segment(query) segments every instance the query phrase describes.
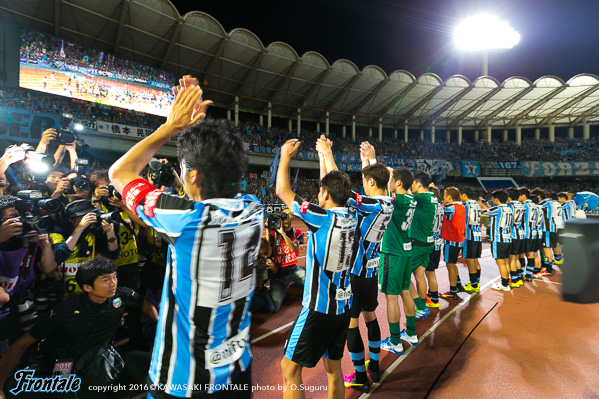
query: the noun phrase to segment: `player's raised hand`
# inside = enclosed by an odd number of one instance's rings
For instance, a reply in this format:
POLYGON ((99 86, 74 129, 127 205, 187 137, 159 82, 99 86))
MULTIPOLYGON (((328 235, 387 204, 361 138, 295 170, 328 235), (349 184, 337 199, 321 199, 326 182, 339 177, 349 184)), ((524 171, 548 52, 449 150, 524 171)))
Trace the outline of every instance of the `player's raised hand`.
POLYGON ((361 155, 362 157, 362 152, 364 152, 364 157, 365 155, 366 159, 372 160, 376 159, 374 147, 367 141, 360 143, 360 149, 361 155))
POLYGON ((282 160, 284 158, 286 159, 290 159, 296 154, 299 149, 301 142, 297 139, 290 139, 285 142, 281 148, 280 152, 280 156, 282 160))

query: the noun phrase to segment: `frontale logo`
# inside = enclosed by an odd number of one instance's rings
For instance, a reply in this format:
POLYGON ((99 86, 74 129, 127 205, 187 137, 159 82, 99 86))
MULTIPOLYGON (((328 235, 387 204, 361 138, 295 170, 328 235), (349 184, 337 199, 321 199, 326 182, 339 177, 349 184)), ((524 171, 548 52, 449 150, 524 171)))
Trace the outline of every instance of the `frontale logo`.
POLYGON ((9 391, 16 396, 22 392, 33 392, 58 393, 77 392, 81 386, 81 379, 74 374, 70 374, 67 378, 60 375, 56 375, 51 377, 40 378, 35 376, 35 370, 27 369, 23 369, 15 372, 15 379, 17 382, 17 386, 9 391))

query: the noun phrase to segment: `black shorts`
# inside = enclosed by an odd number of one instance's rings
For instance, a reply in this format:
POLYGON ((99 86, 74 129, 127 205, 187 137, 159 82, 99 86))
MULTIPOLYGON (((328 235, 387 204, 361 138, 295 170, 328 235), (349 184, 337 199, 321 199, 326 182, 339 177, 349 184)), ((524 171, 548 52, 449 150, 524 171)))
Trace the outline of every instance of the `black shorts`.
POLYGON ((494 259, 508 259, 511 251, 510 248, 511 248, 511 244, 509 243, 497 242, 492 242, 491 245, 492 255, 494 259))
POLYGON ((466 259, 477 259, 481 258, 482 252, 482 242, 480 241, 466 240, 465 242, 464 240, 463 254, 466 259))
POLYGON ((438 269, 439 263, 440 263, 440 259, 441 249, 432 251, 429 257, 429 263, 425 270, 429 272, 433 272, 438 269))
POLYGON ((512 239, 512 241, 510 249, 510 255, 519 255, 525 252, 525 240, 517 239, 512 239))
POLYGON ((557 247, 558 240, 557 233, 553 232, 545 232, 544 231, 543 236, 542 244, 544 248, 553 248, 557 247))
POLYGON ((448 244, 445 244, 443 249, 444 257, 444 262, 452 264, 456 264, 462 247, 456 246, 452 246, 448 244))
POLYGON ((361 277, 353 274, 350 274, 351 287, 353 294, 352 306, 350 312, 352 318, 358 318, 361 312, 361 311, 374 312, 378 305, 378 276, 374 276, 370 278, 361 277))
POLYGON ((350 319, 350 312, 338 315, 320 313, 303 307, 290 332, 287 340, 285 344, 285 351, 284 356, 290 360, 302 366, 311 368, 315 366, 323 356, 331 360, 340 360, 343 356, 350 319))

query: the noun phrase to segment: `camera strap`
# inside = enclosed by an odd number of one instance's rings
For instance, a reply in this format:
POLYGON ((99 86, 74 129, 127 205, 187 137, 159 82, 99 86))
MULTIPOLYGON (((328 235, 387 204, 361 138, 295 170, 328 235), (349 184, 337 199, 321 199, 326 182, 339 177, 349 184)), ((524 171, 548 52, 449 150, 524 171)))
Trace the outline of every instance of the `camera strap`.
POLYGON ((19 277, 22 277, 19 287, 18 293, 21 293, 22 288, 30 274, 33 267, 33 263, 35 260, 35 256, 37 252, 38 245, 31 243, 28 248, 19 268, 19 277), (27 274, 23 274, 26 270, 27 274))

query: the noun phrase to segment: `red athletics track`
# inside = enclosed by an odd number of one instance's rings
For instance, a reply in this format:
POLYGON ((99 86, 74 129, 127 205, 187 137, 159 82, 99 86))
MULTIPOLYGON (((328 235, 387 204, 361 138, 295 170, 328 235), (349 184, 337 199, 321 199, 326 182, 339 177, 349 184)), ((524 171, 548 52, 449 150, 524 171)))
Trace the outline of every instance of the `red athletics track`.
MULTIPOLYGON (((552 397, 569 398, 599 398, 599 378, 595 365, 599 356, 599 304, 579 305, 561 301, 560 287, 561 273, 557 267, 555 276, 541 279, 505 294, 490 290, 489 285, 498 279, 499 273, 488 244, 483 245, 481 293, 473 295, 460 293, 461 301, 441 300, 442 308, 432 310, 427 320, 417 320, 417 333, 420 338, 419 347, 410 347, 403 342, 405 354, 401 357, 381 350, 381 370, 385 370, 382 383, 374 385, 367 395, 347 388, 345 398, 459 398, 465 397, 542 398, 552 397)), ((253 355, 252 378, 255 391, 254 398, 280 398, 283 392, 278 389, 282 380, 279 363, 283 355, 283 347, 291 326, 300 310, 302 288, 291 284, 281 311, 272 315, 257 314, 253 316, 251 332, 253 355)), ((326 375, 321 363, 312 369, 304 369, 303 376, 307 398, 327 398, 326 375)), ((379 294, 379 306, 376 311, 383 339, 389 335, 384 295, 379 294)), ((437 275, 440 291, 448 290, 448 279, 445 266, 442 261, 437 275)), ((343 373, 351 373, 353 369, 347 350, 342 362, 343 373)), ((468 282, 467 270, 463 264, 458 264, 463 282, 468 282)), ((367 349, 365 328, 361 319, 360 329, 367 349)), ((301 249, 300 267, 304 265, 305 248, 301 249)), ((302 222, 294 221, 294 226, 302 228, 302 222)))

